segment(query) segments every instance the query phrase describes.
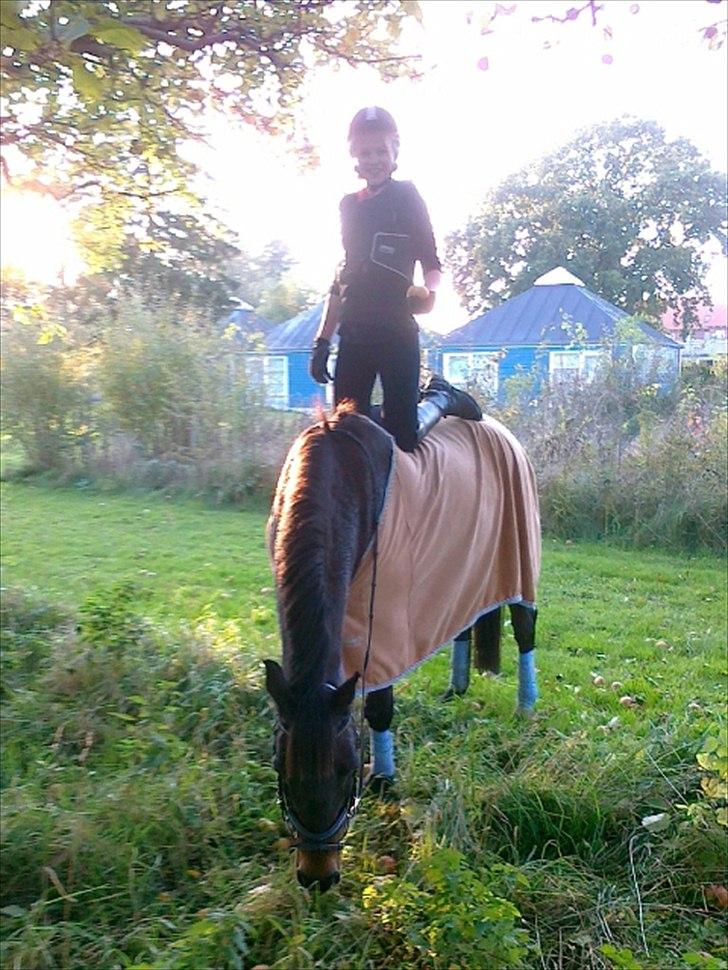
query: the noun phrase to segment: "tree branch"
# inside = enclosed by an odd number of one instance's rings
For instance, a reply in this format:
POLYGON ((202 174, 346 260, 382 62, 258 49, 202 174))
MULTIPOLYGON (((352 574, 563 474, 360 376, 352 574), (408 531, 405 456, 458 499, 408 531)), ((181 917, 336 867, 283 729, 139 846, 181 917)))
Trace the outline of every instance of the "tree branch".
POLYGON ((238 43, 250 49, 260 50, 260 43, 250 36, 250 32, 240 29, 236 30, 225 28, 213 34, 203 33, 201 37, 191 38, 180 36, 179 32, 189 28, 200 29, 197 25, 189 21, 181 21, 168 28, 142 18, 134 17, 128 17, 119 22, 134 27, 150 39, 165 43, 189 53, 194 53, 218 43, 238 43))

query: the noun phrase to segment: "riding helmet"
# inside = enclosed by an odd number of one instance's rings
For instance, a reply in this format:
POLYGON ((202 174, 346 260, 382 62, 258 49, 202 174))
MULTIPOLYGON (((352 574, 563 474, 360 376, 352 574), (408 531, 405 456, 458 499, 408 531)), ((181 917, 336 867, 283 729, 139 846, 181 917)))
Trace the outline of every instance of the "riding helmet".
POLYGON ((348 140, 350 144, 357 135, 370 132, 379 132, 391 136, 398 146, 399 138, 397 126, 391 114, 381 107, 372 106, 361 109, 353 118, 349 127, 348 140))

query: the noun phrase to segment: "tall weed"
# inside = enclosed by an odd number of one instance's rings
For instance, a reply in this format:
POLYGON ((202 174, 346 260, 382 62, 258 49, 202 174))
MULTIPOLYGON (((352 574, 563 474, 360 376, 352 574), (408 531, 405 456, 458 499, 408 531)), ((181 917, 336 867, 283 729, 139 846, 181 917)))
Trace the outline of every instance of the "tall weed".
POLYGON ((218 501, 241 501, 247 496, 271 493, 290 441, 305 422, 297 416, 268 409, 262 389, 247 379, 244 357, 226 336, 199 329, 189 322, 150 316, 148 311, 130 304, 120 314, 115 329, 107 329, 93 348, 83 345, 83 336, 57 335, 46 343, 36 329, 16 324, 9 331, 3 368, 3 415, 6 431, 22 444, 32 471, 106 480, 124 486, 183 491, 209 495, 218 501))
POLYGON ((508 383, 506 403, 496 413, 516 433, 528 451, 538 477, 542 519, 546 531, 564 537, 612 538, 642 546, 656 545, 693 550, 703 547, 724 552, 728 544, 726 476, 728 465, 725 365, 699 375, 689 374, 670 390, 646 379, 632 359, 623 357, 607 362, 589 382, 537 385, 535 374, 524 374, 508 383))
POLYGON ((78 461, 80 447, 90 431, 84 417, 84 403, 88 395, 84 377, 74 369, 72 355, 55 341, 39 342, 37 331, 27 326, 19 325, 3 337, 3 352, 1 376, 3 431, 13 435, 24 448, 30 470, 59 472, 78 461))

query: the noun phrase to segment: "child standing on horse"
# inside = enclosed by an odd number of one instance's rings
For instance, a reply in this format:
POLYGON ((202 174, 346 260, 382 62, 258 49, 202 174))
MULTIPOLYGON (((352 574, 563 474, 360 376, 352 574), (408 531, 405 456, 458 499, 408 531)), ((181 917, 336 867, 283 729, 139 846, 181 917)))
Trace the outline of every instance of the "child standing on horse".
POLYGON ((356 172, 367 184, 361 191, 343 197, 340 207, 345 262, 328 294, 311 358, 311 375, 321 385, 331 380, 327 365, 331 339, 339 330, 339 348, 334 380, 335 404, 351 399, 359 413, 371 414, 371 396, 377 375, 381 379, 383 395, 382 422, 402 450, 411 451, 440 417, 449 414, 473 420, 483 417, 474 399, 434 376, 421 396, 419 386, 420 359, 419 330, 413 315, 431 312, 442 275, 432 228, 425 203, 412 183, 391 178, 398 165, 399 137, 393 117, 381 107, 371 107, 360 110, 351 121, 348 138, 351 155, 357 160, 356 172), (414 267, 420 262, 425 286, 413 286, 414 267))

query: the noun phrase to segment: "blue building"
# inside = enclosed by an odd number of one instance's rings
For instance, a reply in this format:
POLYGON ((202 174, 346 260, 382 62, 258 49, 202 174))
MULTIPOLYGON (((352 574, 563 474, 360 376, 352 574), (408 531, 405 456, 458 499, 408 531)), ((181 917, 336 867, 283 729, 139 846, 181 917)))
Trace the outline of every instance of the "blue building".
POLYGON ((503 398, 505 381, 510 378, 537 369, 551 381, 564 381, 578 378, 587 381, 593 376, 608 352, 605 344, 620 346, 620 321, 630 332, 624 339, 624 349, 634 354, 648 375, 658 374, 661 384, 671 384, 679 375, 681 344, 643 322, 635 319, 586 288, 582 282, 561 266, 538 278, 532 287, 441 338, 439 367, 446 379, 459 386, 474 382, 494 398, 503 398))
MULTIPOLYGON (((262 383, 265 389, 266 401, 272 407, 296 410, 311 410, 318 404, 329 408, 333 401, 333 389, 331 384, 322 386, 313 381, 309 374, 309 362, 311 350, 320 324, 324 305, 322 301, 314 307, 303 311, 296 316, 271 329, 264 337, 265 349, 258 352, 247 352, 246 357, 246 367, 249 377, 262 383)), ((427 363, 430 359, 428 355, 437 353, 440 337, 428 331, 421 331, 420 341, 427 363)), ((334 336, 329 368, 333 374, 338 339, 334 336)))

